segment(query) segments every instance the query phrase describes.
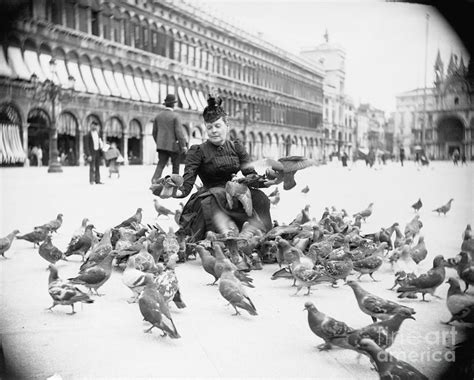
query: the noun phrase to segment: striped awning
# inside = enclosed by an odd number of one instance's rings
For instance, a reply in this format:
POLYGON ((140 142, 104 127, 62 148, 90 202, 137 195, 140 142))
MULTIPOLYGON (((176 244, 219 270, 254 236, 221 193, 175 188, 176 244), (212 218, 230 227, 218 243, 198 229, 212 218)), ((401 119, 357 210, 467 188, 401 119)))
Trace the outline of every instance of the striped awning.
POLYGON ((105 132, 108 137, 113 137, 122 138, 123 134, 123 129, 122 124, 118 119, 114 117, 107 122, 105 128, 105 132))
POLYGON ((57 123, 58 133, 58 134, 62 134, 72 136, 76 136, 76 132, 78 124, 77 123, 76 119, 69 113, 64 113, 60 115, 60 116, 57 123))
POLYGON ((133 120, 130 122, 129 133, 129 138, 135 138, 140 139, 141 137, 141 129, 140 125, 137 120, 133 120))

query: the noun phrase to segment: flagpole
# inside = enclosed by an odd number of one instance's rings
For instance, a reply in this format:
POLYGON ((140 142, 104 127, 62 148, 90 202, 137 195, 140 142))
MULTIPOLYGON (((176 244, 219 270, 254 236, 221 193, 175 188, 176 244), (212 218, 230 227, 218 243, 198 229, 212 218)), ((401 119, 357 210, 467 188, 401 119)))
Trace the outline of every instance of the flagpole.
POLYGON ((425 50, 424 73, 424 85, 423 108, 423 120, 421 132, 421 144, 423 151, 425 148, 425 132, 427 121, 426 101, 427 81, 427 66, 428 44, 428 37, 429 19, 430 17, 428 13, 426 13, 426 23, 425 46, 425 50))

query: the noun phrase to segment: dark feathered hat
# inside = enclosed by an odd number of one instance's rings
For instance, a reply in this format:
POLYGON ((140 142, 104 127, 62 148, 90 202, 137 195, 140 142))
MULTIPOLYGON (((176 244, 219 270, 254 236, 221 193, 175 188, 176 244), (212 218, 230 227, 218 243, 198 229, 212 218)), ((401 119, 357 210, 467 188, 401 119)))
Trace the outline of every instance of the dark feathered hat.
POLYGON ((217 96, 209 95, 207 101, 208 106, 204 109, 203 114, 203 118, 206 123, 212 123, 219 119, 219 118, 227 116, 226 112, 224 110, 221 106, 223 100, 217 96))

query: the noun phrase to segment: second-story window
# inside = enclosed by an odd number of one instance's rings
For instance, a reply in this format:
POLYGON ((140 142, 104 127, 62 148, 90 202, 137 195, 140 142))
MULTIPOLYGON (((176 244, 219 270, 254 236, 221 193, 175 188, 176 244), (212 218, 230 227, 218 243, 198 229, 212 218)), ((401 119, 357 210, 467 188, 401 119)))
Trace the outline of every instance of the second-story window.
POLYGON ((134 37, 134 43, 136 48, 141 48, 141 40, 140 25, 136 24, 134 24, 133 29, 134 29, 133 33, 134 37))
POLYGON ((89 10, 88 8, 81 5, 78 6, 79 26, 79 30, 85 33, 88 33, 89 15, 89 10))
POLYGON ((124 44, 130 46, 131 46, 131 32, 130 23, 129 19, 125 19, 123 20, 124 38, 124 44))
POLYGON ((67 0, 65 3, 66 24, 67 27, 71 28, 75 28, 75 7, 74 3, 69 0, 67 0))
POLYGON ((91 13, 91 31, 93 35, 99 36, 99 12, 93 10, 91 13))

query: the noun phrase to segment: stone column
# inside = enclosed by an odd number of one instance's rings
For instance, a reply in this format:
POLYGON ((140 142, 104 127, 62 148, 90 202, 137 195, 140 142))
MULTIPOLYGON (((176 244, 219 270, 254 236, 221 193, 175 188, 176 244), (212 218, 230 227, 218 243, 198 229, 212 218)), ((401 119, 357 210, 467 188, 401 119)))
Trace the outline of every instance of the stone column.
POLYGON ((129 136, 128 133, 124 133, 123 136, 123 146, 124 148, 123 153, 124 161, 124 165, 129 165, 128 154, 128 140, 129 136))
POLYGON ((78 160, 79 166, 84 166, 85 162, 84 157, 84 135, 82 129, 79 128, 78 135, 79 143, 78 160))
POLYGON ((28 155, 28 123, 24 123, 22 127, 23 141, 23 147, 26 157, 24 164, 25 167, 29 167, 30 165, 30 163, 28 155))

